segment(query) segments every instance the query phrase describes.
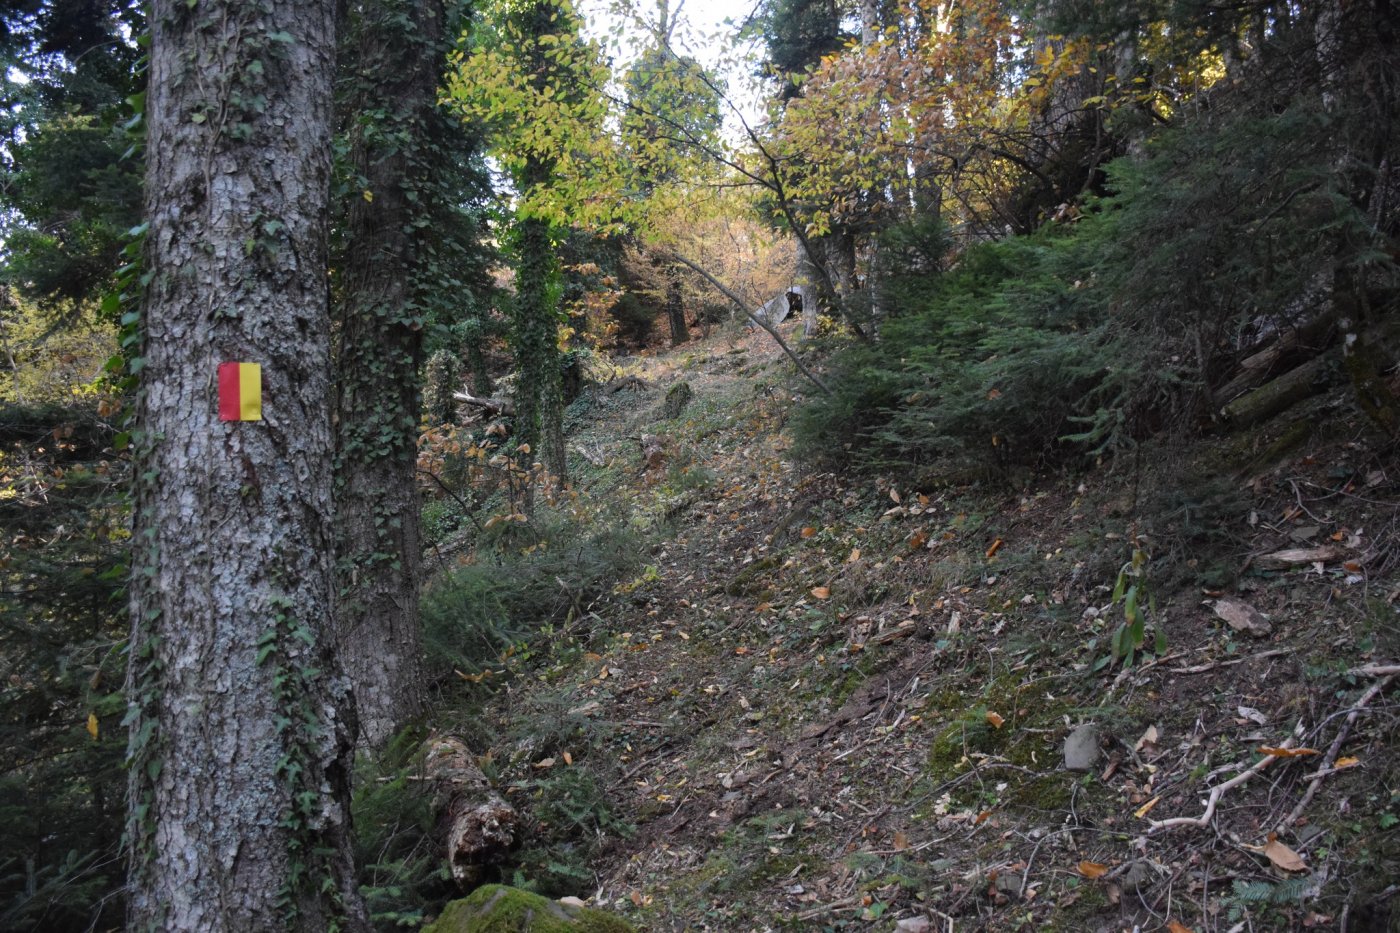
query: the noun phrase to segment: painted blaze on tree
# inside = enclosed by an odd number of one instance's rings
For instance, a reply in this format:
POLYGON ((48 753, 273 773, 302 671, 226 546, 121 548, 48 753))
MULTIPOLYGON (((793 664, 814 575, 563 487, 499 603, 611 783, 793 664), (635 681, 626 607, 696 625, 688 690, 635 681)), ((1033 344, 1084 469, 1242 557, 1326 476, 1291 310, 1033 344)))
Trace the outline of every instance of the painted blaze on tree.
POLYGON ((128 684, 130 736, 130 926, 165 930, 368 929, 355 885, 348 844, 348 763, 354 730, 328 645, 332 630, 331 443, 326 267, 334 2, 200 0, 199 4, 160 0, 152 3, 148 146, 143 356, 137 418, 131 593, 133 617, 128 684), (262 421, 219 421, 219 363, 252 360, 261 363, 262 421))

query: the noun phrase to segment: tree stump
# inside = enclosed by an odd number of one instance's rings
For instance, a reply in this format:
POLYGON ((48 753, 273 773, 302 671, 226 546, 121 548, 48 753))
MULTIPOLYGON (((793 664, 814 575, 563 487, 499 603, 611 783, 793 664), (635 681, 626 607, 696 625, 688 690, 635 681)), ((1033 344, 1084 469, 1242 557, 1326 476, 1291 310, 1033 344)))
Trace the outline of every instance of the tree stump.
POLYGON ((672 386, 667 393, 662 408, 661 416, 662 420, 672 420, 679 417, 694 397, 693 389, 687 381, 681 381, 672 386))
POLYGON ((665 438, 659 435, 643 434, 640 439, 644 461, 643 472, 650 473, 658 470, 664 465, 666 457, 665 452, 665 438))

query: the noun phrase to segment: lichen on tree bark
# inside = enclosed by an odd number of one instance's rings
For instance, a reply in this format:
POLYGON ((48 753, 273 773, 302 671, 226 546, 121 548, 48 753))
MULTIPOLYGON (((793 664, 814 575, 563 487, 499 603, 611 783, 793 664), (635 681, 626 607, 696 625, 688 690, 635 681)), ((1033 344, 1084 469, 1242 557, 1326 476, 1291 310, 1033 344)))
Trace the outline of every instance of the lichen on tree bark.
POLYGON ((348 776, 354 718, 332 652, 331 445, 326 248, 335 3, 211 0, 196 5, 158 0, 152 4, 147 149, 144 333, 136 438, 139 477, 133 499, 131 668, 129 679, 130 769, 130 928, 171 930, 368 929, 350 858, 348 776), (217 419, 217 365, 228 360, 262 365, 263 415, 260 421, 222 422, 217 419))

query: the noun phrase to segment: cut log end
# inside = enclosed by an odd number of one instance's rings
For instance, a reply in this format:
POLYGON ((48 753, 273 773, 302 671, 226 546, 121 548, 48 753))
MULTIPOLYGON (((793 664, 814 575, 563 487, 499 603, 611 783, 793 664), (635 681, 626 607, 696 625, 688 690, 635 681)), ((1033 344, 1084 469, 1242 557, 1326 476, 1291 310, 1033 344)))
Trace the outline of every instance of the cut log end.
POLYGON ((499 862, 517 844, 520 822, 518 812, 494 790, 464 743, 454 737, 438 737, 429 740, 424 761, 425 774, 434 786, 434 805, 446 830, 447 859, 454 881, 464 889, 478 883, 484 869, 499 862))

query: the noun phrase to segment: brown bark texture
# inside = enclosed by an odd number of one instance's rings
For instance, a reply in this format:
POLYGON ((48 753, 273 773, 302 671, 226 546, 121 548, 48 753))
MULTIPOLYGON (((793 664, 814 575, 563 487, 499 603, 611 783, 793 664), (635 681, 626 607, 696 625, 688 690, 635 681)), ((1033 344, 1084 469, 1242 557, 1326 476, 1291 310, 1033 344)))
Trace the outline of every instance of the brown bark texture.
POLYGON ((148 121, 143 367, 137 405, 128 700, 130 706, 129 927, 134 930, 211 931, 369 929, 355 883, 349 843, 349 771, 354 715, 328 646, 332 635, 331 439, 326 244, 335 5, 331 0, 262 0, 258 2, 154 0, 149 11, 152 38, 146 117, 148 121), (218 417, 217 364, 232 361, 262 366, 262 420, 221 422, 218 417))
POLYGON ((416 441, 421 405, 422 322, 413 306, 417 254, 415 216, 421 210, 415 198, 433 161, 427 151, 436 102, 445 14, 441 0, 390 0, 353 7, 343 57, 351 191, 346 219, 346 248, 339 264, 336 411, 336 528, 341 658, 354 689, 363 745, 376 748, 422 709, 422 670, 418 612, 422 548, 416 469, 416 441))

